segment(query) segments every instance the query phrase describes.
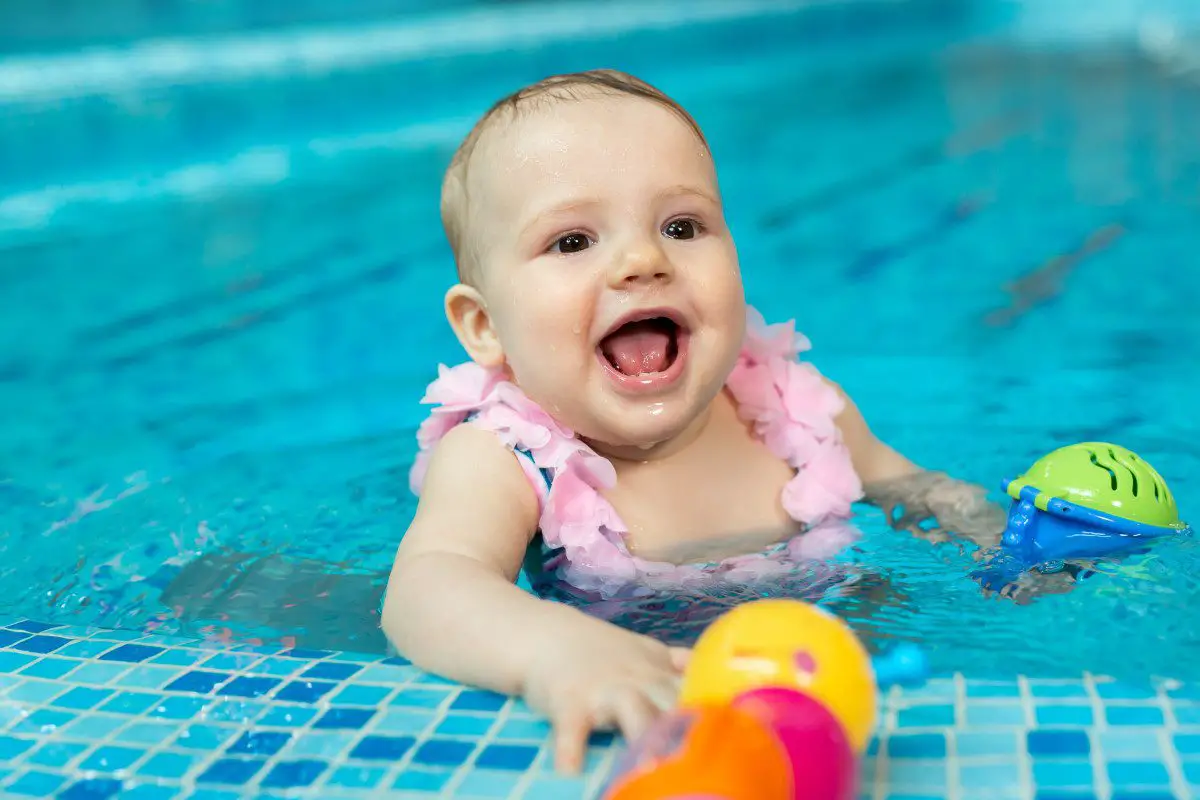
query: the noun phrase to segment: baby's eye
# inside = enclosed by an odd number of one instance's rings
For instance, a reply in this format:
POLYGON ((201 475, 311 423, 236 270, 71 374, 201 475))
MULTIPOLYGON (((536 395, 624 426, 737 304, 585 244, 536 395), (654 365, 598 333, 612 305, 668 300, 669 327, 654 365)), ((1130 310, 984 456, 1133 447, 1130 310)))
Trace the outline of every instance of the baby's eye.
POLYGON ((551 250, 566 254, 580 252, 590 247, 591 243, 590 239, 584 234, 580 233, 572 233, 561 237, 552 245, 551 250))
POLYGON ((683 240, 695 238, 698 234, 700 229, 700 224, 694 220, 684 218, 673 220, 667 223, 663 230, 663 234, 669 238, 683 240))

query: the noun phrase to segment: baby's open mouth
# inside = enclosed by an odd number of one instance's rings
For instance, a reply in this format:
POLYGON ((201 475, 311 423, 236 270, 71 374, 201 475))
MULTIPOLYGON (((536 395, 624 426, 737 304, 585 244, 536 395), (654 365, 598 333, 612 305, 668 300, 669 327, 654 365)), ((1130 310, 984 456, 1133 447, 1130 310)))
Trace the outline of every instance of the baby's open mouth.
POLYGON ((625 323, 600 341, 599 351, 612 368, 621 374, 633 377, 665 372, 674 364, 679 355, 679 343, 682 330, 676 322, 664 316, 625 323))

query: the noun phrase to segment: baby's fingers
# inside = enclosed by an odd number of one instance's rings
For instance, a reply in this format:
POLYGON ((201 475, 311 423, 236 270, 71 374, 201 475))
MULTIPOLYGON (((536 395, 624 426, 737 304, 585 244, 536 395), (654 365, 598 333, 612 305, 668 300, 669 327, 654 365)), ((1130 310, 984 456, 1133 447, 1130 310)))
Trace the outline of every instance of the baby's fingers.
POLYGON ((553 724, 554 736, 555 769, 560 772, 571 774, 578 773, 582 767, 587 738, 591 733, 592 722, 589 714, 581 706, 568 709, 556 716, 553 724))
POLYGON ((690 660, 691 654, 691 649, 680 647, 672 647, 670 650, 670 656, 673 667, 677 670, 681 672, 686 668, 690 660))
POLYGON ((631 741, 640 737, 659 715, 663 709, 648 696, 639 692, 624 692, 617 696, 612 711, 616 724, 627 741, 631 741))

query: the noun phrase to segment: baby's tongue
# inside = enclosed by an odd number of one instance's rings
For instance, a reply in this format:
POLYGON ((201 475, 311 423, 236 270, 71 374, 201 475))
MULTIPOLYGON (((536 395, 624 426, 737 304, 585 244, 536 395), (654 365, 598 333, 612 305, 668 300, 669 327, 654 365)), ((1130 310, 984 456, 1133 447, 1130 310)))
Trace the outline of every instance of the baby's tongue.
POLYGON ((665 371, 668 365, 668 353, 671 337, 669 330, 662 321, 646 320, 625 325, 606 338, 601 344, 602 352, 622 374, 631 375, 665 371))

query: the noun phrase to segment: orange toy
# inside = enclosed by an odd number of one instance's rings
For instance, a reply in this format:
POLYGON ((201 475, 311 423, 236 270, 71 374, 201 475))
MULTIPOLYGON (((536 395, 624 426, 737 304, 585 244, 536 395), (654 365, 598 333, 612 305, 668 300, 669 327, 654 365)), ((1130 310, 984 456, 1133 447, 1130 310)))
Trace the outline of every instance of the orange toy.
POLYGON ((870 657, 853 631, 836 616, 802 601, 770 599, 750 602, 731 610, 712 623, 695 645, 683 682, 680 700, 682 706, 703 706, 729 703, 748 690, 771 686, 795 689, 820 702, 840 721, 854 750, 859 753, 865 748, 875 722, 877 688, 870 657))
POLYGON ((609 800, 689 800, 693 798, 720 798, 724 800, 791 800, 793 793, 790 762, 784 748, 769 728, 748 713, 729 706, 706 706, 682 710, 663 716, 631 750, 605 798, 609 800))

